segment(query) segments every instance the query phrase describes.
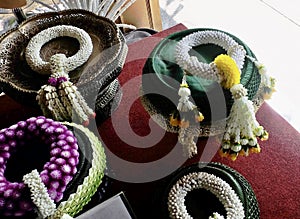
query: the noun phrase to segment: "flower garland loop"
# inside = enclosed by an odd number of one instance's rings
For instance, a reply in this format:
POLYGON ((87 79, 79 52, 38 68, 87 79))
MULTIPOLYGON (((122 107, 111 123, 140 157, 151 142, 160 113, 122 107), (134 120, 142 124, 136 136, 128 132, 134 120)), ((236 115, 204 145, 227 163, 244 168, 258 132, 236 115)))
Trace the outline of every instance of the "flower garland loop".
MULTIPOLYGON (((244 219, 245 215, 244 209, 241 201, 235 192, 228 183, 223 180, 215 175, 204 172, 192 172, 180 178, 172 187, 169 193, 168 198, 168 204, 169 216, 174 219, 193 219, 188 213, 185 204, 184 205, 186 195, 193 190, 202 188, 209 191, 216 196, 223 205, 226 211, 226 219, 244 219)), ((217 213, 217 212, 208 218, 211 219, 223 219, 225 218, 217 213)))
POLYGON ((44 61, 40 56, 40 52, 43 45, 56 38, 66 36, 74 38, 78 40, 80 47, 77 53, 72 56, 65 59, 65 70, 68 72, 72 71, 86 62, 92 53, 93 47, 92 41, 88 33, 81 29, 74 26, 66 25, 57 25, 59 26, 54 26, 46 29, 42 31, 33 37, 29 42, 26 48, 25 53, 25 57, 28 64, 33 70, 41 74, 51 74, 51 66, 50 62, 44 61))
MULTIPOLYGON (((9 216, 22 216, 27 212, 32 210, 34 206, 28 195, 26 184, 28 184, 32 187, 39 184, 39 180, 43 183, 48 194, 53 202, 59 202, 62 198, 67 185, 70 182, 77 171, 76 167, 79 161, 79 156, 77 140, 73 133, 64 125, 58 122, 43 116, 29 118, 25 121, 21 121, 16 124, 4 129, 0 130, 0 211, 2 215, 9 216), (6 166, 9 159, 18 148, 26 146, 29 140, 35 138, 40 139, 46 146, 50 147, 50 160, 43 165, 43 169, 38 175, 37 181, 33 179, 30 180, 24 176, 24 182, 9 182, 5 177, 6 166)), ((37 193, 43 191, 42 187, 37 193)), ((49 206, 43 206, 46 210, 49 206)), ((52 204, 46 201, 50 205, 52 204)))
POLYGON ((248 99, 247 90, 240 82, 241 78, 241 69, 243 68, 245 57, 252 61, 256 66, 262 78, 262 82, 265 88, 268 92, 269 97, 274 90, 274 79, 266 75, 264 66, 253 58, 246 55, 245 49, 226 33, 219 31, 209 30, 207 31, 199 31, 188 35, 183 38, 177 43, 175 53, 175 59, 177 63, 184 71, 184 73, 178 94, 180 97, 176 113, 171 115, 170 120, 171 126, 180 126, 178 140, 185 148, 189 157, 197 154, 197 147, 194 138, 199 136, 199 129, 195 126, 190 126, 191 121, 189 121, 190 116, 184 115, 192 111, 195 115, 195 119, 196 123, 205 119, 199 110, 197 106, 192 103, 189 99, 191 92, 188 85, 186 77, 187 73, 210 80, 213 80, 221 84, 224 89, 230 89, 234 102, 228 118, 220 152, 222 156, 228 157, 234 160, 240 155, 247 155, 251 152, 259 153, 260 149, 257 139, 265 140, 268 138, 268 134, 260 124, 256 121, 254 109, 252 101, 248 99), (203 44, 214 44, 223 48, 228 53, 218 55, 212 63, 201 63, 196 56, 190 56, 189 52, 193 47, 203 44))
POLYGON ((242 46, 240 45, 228 35, 222 32, 218 31, 207 31, 199 31, 192 34, 188 35, 182 39, 178 42, 176 47, 175 58, 178 65, 182 68, 196 76, 202 77, 209 80, 220 81, 222 80, 220 73, 215 62, 209 63, 203 63, 198 61, 197 57, 189 55, 189 52, 193 47, 205 44, 213 44, 217 45, 221 47, 226 51, 227 51, 227 55, 231 57, 236 63, 239 69, 243 68, 246 52, 242 46))
POLYGON ((93 50, 93 45, 89 34, 82 29, 68 25, 59 25, 57 26, 51 27, 42 31, 33 37, 29 42, 26 48, 25 55, 27 63, 33 70, 43 74, 51 74, 48 80, 48 84, 42 86, 38 92, 36 98, 45 116, 54 118, 56 120, 61 121, 78 119, 85 126, 89 125, 89 121, 91 118, 95 118, 96 114, 93 111, 87 104, 75 85, 70 80, 68 73, 85 63, 90 56, 93 50), (80 47, 77 53, 71 57, 67 57, 63 54, 56 54, 51 57, 49 62, 43 61, 40 56, 40 51, 43 45, 51 40, 63 36, 67 36, 75 38, 79 41, 80 47))

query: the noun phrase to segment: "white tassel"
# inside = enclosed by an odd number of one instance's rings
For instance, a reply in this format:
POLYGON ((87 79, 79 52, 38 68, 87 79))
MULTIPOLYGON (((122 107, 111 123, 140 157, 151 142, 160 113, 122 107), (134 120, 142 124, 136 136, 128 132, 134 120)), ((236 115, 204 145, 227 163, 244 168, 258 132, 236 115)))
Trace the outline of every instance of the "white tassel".
POLYGON ((222 145, 221 150, 221 155, 230 157, 233 161, 237 158, 238 154, 243 154, 248 155, 249 151, 252 152, 259 152, 260 150, 259 146, 257 142, 257 138, 262 138, 260 139, 265 140, 268 138, 268 134, 261 125, 260 126, 256 119, 253 105, 252 101, 249 100, 247 96, 247 91, 242 84, 238 84, 233 86, 230 90, 234 99, 230 114, 228 119, 225 133, 223 137, 222 145))
POLYGON ((276 90, 275 89, 275 85, 276 81, 275 78, 272 77, 267 74, 267 69, 264 64, 263 64, 259 62, 255 59, 253 57, 247 56, 247 58, 251 60, 255 65, 257 67, 259 74, 260 72, 261 78, 261 83, 263 86, 264 91, 264 95, 263 98, 266 99, 270 99, 272 95, 276 90))
POLYGON ((257 61, 254 62, 261 76, 261 84, 263 85, 264 93, 264 99, 270 99, 272 95, 275 91, 275 79, 267 74, 267 70, 265 66, 257 61))
POLYGON ((38 92, 37 99, 40 106, 45 116, 51 115, 55 120, 61 121, 68 120, 72 120, 73 116, 73 112, 75 112, 74 116, 78 118, 81 123, 86 126, 89 124, 89 119, 95 117, 95 114, 92 109, 88 106, 86 102, 73 83, 69 81, 68 74, 64 70, 64 61, 67 57, 63 54, 57 54, 52 56, 50 60, 52 73, 48 81, 49 85, 44 85, 38 92))
POLYGON ((193 140, 196 138, 198 138, 200 130, 196 127, 190 127, 192 126, 185 128, 180 128, 178 138, 179 143, 182 144, 184 153, 186 155, 190 158, 197 154, 197 146, 195 141, 193 140))
POLYGON ((191 92, 186 81, 186 76, 184 75, 182 79, 182 83, 181 83, 179 91, 178 90, 178 94, 180 97, 179 102, 177 107, 178 111, 182 112, 186 112, 194 110, 196 108, 197 108, 189 99, 190 94, 191 96, 191 92))

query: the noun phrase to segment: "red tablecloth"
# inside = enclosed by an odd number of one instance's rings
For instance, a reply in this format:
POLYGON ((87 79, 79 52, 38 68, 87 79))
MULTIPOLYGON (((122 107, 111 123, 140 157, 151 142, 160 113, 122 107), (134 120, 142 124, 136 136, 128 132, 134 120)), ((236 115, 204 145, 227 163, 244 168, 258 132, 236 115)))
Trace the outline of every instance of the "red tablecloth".
POLYGON ((177 142, 177 134, 167 133, 152 121, 140 102, 140 90, 142 69, 147 58, 154 47, 162 38, 174 32, 186 29, 182 24, 130 45, 127 60, 119 79, 122 85, 123 97, 119 107, 112 117, 98 127, 100 136, 106 147, 108 162, 113 173, 108 174, 120 180, 113 184, 113 190, 123 190, 127 196, 138 218, 160 218, 159 212, 162 206, 159 198, 166 182, 160 178, 175 170, 180 166, 202 161, 214 161, 223 163, 233 168, 242 174, 252 186, 259 202, 262 219, 287 218, 300 218, 300 161, 300 134, 292 127, 267 104, 263 105, 257 113, 258 120, 268 131, 270 135, 269 140, 260 144, 262 149, 261 154, 252 154, 248 157, 242 157, 234 162, 220 158, 216 152, 219 145, 217 138, 203 138, 198 140, 198 148, 199 154, 192 159, 186 160, 182 158, 181 149, 177 142), (158 137, 157 142, 148 143, 158 137))

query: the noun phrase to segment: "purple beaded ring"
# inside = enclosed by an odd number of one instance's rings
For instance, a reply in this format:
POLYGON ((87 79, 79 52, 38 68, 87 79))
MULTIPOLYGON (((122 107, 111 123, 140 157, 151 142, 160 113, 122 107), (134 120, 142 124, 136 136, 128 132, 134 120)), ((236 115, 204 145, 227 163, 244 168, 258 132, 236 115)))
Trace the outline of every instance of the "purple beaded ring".
POLYGON ((37 138, 41 140, 44 144, 43 146, 50 147, 50 160, 43 165, 43 169, 40 173, 40 176, 47 189, 49 195, 54 202, 59 202, 62 198, 67 185, 73 178, 77 171, 76 167, 79 161, 79 156, 77 140, 72 131, 68 130, 68 128, 60 123, 44 117, 42 116, 29 118, 25 121, 21 121, 16 124, 4 129, 0 130, 0 215, 9 216, 21 216, 32 210, 34 205, 30 198, 29 188, 22 182, 11 182, 6 179, 5 174, 6 166, 9 159, 19 147, 26 147, 26 144, 30 143, 30 139, 37 138))

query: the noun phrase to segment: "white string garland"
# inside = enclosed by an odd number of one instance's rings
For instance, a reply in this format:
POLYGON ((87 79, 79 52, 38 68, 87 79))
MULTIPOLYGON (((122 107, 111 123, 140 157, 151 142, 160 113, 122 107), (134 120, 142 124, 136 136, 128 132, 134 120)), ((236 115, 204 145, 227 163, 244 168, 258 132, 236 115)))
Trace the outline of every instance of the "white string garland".
POLYGON ((93 50, 93 45, 89 34, 82 29, 68 25, 59 25, 57 26, 51 27, 42 31, 36 35, 30 40, 26 49, 25 55, 27 62, 32 69, 42 74, 49 74, 50 70, 50 76, 48 80, 48 84, 42 86, 38 92, 36 98, 45 116, 54 118, 55 120, 62 121, 75 119, 79 119, 79 122, 86 126, 89 124, 89 119, 95 117, 93 110, 89 107, 77 88, 70 80, 68 73, 86 62, 90 56, 93 50), (63 54, 56 54, 51 57, 49 62, 42 60, 40 53, 42 46, 51 40, 63 36, 73 37, 78 40, 80 47, 76 54, 68 58, 63 54))
POLYGON ((88 59, 92 53, 93 47, 92 41, 88 33, 81 29, 74 26, 66 25, 60 25, 51 27, 44 30, 35 35, 29 42, 26 48, 25 53, 25 57, 28 64, 33 70, 41 74, 51 74, 50 63, 44 60, 40 57, 40 52, 43 45, 56 38, 61 37, 71 37, 77 39, 79 43, 80 47, 77 53, 70 57, 65 60, 65 71, 69 72, 75 69, 85 63, 88 59))
MULTIPOLYGON (((224 207, 226 211, 226 219, 244 219, 245 215, 244 209, 241 201, 235 192, 228 183, 215 175, 204 172, 192 172, 180 178, 172 187, 169 193, 168 198, 168 204, 169 216, 173 219, 192 219, 191 215, 187 211, 185 204, 185 198, 189 192, 198 189, 203 189, 207 190, 217 197, 224 207)), ((225 218, 216 212, 208 219, 216 218, 214 219, 223 219, 225 218)))
POLYGON ((23 180, 25 184, 29 187, 31 194, 31 198, 33 202, 37 207, 43 219, 51 215, 55 212, 56 208, 56 206, 54 202, 50 197, 47 191, 46 187, 43 183, 41 178, 37 170, 33 170, 33 171, 23 176, 23 180))
POLYGON ((196 56, 189 56, 189 52, 193 47, 206 44, 214 44, 223 48, 232 59, 234 59, 239 69, 243 68, 246 52, 243 47, 225 33, 218 31, 207 31, 199 31, 188 35, 183 38, 177 43, 175 55, 176 63, 183 69, 192 74, 209 80, 219 81, 223 80, 220 77, 220 73, 214 62, 208 64, 208 63, 199 62, 196 56))
MULTIPOLYGON (((238 154, 248 155, 251 152, 259 152, 260 150, 256 137, 266 140, 268 138, 268 134, 264 129, 256 120, 252 101, 247 98, 247 89, 240 83, 241 71, 243 67, 246 55, 245 49, 226 33, 220 31, 209 30, 205 31, 198 31, 188 35, 183 38, 177 43, 175 51, 175 59, 178 65, 183 69, 184 73, 178 94, 180 97, 177 109, 179 112, 180 121, 173 115, 170 120, 171 124, 179 125, 179 141, 185 148, 188 152, 188 156, 191 157, 197 153, 197 148, 193 138, 198 137, 198 126, 190 126, 184 115, 189 111, 193 111, 196 116, 203 118, 197 121, 200 122, 204 119, 198 108, 189 99, 191 93, 185 75, 188 73, 205 79, 217 81, 224 88, 230 90, 235 101, 233 105, 228 119, 224 137, 222 143, 221 154, 234 160, 237 158, 238 154), (228 53, 217 56, 213 62, 209 63, 200 62, 196 56, 190 56, 189 53, 192 48, 204 44, 214 44, 224 49, 228 53)), ((274 80, 266 76, 264 67, 253 58, 248 58, 254 62, 262 76, 264 85, 271 93, 274 91, 274 80)))

